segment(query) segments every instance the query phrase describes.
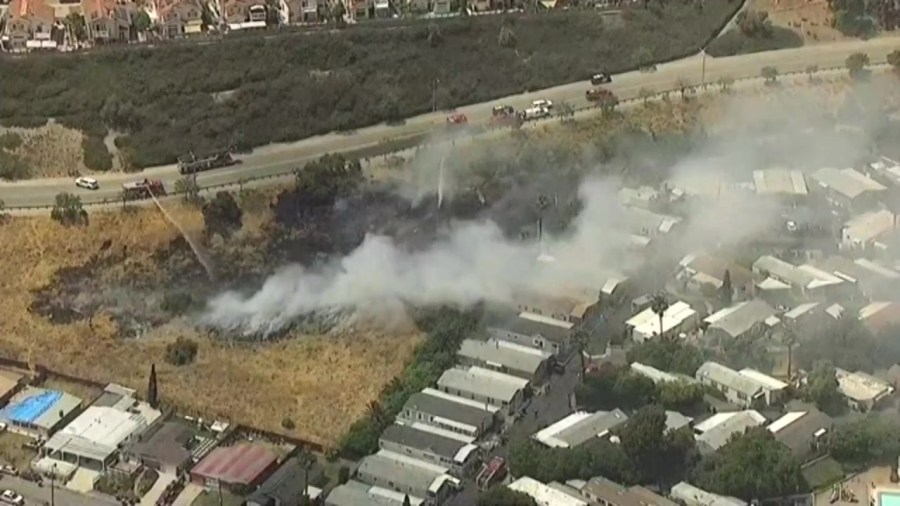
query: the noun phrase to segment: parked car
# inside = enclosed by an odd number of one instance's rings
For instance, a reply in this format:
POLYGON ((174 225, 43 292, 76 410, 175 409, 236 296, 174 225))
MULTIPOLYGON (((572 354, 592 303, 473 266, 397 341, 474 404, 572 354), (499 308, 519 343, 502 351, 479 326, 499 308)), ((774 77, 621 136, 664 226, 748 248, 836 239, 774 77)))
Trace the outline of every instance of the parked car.
POLYGON ((24 497, 12 490, 7 489, 0 493, 0 502, 7 504, 19 506, 24 504, 24 497))
POLYGON ((99 188, 99 184, 97 180, 93 178, 87 177, 78 177, 75 181, 76 186, 82 188, 93 190, 97 190, 99 188))
POLYGON ((612 80, 611 76, 608 73, 602 72, 593 75, 590 80, 592 85, 598 85, 610 83, 612 80))
POLYGON ((553 102, 549 100, 543 99, 539 99, 532 102, 532 108, 541 108, 545 109, 549 111, 549 110, 553 109, 553 102))

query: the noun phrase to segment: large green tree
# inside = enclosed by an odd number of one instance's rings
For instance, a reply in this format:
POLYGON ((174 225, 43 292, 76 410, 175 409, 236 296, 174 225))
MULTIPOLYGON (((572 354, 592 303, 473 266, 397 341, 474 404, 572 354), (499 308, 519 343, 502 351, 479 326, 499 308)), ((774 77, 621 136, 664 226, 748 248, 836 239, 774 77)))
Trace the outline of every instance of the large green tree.
POLYGON ((850 469, 862 469, 875 464, 889 464, 896 463, 897 455, 900 455, 900 423, 895 418, 878 414, 871 414, 866 417, 839 428, 831 437, 829 443, 830 455, 850 469))
POLYGON ((837 414, 845 408, 846 404, 838 389, 839 384, 835 374, 835 368, 830 362, 826 361, 817 362, 809 376, 805 392, 811 401, 822 411, 831 414, 837 414))
POLYGON ((80 197, 65 192, 56 195, 54 206, 51 211, 51 218, 59 222, 64 225, 71 225, 86 224, 88 219, 87 213, 84 209, 80 197))
POLYGON ((734 438, 716 453, 703 459, 694 477, 694 484, 711 492, 737 497, 747 501, 781 496, 805 492, 808 487, 800 471, 800 466, 787 447, 778 442, 765 427, 755 427, 734 438))
POLYGON ((685 374, 692 377, 706 358, 701 348, 675 340, 654 340, 645 341, 636 345, 628 351, 627 356, 629 362, 638 362, 668 372, 685 374))

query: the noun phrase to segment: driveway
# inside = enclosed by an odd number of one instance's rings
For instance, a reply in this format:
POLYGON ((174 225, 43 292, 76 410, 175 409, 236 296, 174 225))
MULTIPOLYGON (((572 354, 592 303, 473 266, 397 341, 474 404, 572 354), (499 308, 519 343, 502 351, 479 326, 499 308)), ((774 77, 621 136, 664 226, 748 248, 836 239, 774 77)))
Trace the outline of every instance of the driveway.
POLYGON ((171 482, 175 481, 176 476, 170 474, 160 473, 158 478, 152 487, 141 499, 140 506, 155 506, 159 498, 171 482))

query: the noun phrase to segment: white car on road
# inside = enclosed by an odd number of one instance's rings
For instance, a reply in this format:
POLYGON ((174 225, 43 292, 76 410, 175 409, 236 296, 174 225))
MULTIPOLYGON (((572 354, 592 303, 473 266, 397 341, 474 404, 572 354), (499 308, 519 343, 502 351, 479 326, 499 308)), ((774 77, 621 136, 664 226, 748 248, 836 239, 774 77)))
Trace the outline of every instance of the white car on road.
POLYGON ((7 504, 13 505, 20 506, 25 504, 24 497, 12 490, 7 489, 0 493, 0 502, 7 504))
POLYGON ((93 178, 87 177, 78 177, 75 181, 76 186, 82 188, 93 190, 99 189, 99 184, 97 180, 93 178))
POLYGON ((532 102, 532 106, 535 108, 543 108, 549 110, 553 109, 553 102, 549 100, 543 99, 539 99, 532 102))

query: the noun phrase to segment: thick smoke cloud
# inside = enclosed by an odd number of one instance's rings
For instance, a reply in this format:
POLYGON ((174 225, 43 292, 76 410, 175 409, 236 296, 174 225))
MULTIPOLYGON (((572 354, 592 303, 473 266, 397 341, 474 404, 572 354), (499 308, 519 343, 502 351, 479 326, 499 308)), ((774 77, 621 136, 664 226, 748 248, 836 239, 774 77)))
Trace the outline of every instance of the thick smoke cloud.
MULTIPOLYGON (((625 216, 616 194, 618 183, 595 175, 583 181, 579 190, 583 207, 566 236, 546 238, 542 244, 507 240, 496 225, 488 221, 454 223, 440 239, 425 249, 407 251, 388 237, 371 235, 347 257, 315 271, 292 265, 275 272, 252 296, 228 291, 210 301, 201 323, 230 332, 265 335, 281 330, 303 315, 339 310, 370 311, 405 303, 418 304, 446 303, 464 306, 485 300, 508 303, 518 291, 537 289, 544 293, 573 288, 597 288, 609 276, 633 271, 641 265, 630 245, 629 231, 623 228, 625 216), (537 261, 544 250, 557 260, 549 263, 537 261)), ((700 181, 712 198, 688 205, 681 229, 675 234, 672 250, 686 252, 732 244, 753 236, 782 219, 777 207, 755 198, 752 190, 735 183, 750 181, 751 170, 774 167, 812 169, 825 158, 832 161, 856 158, 867 149, 868 141, 835 132, 834 118, 822 114, 822 98, 812 94, 804 100, 735 100, 725 114, 750 127, 711 136, 671 167, 669 181, 686 187, 700 181)), ((446 153, 435 150, 430 163, 406 193, 411 200, 421 199, 423 189, 436 184, 440 161, 446 153)), ((449 189, 453 178, 444 175, 449 189)))

